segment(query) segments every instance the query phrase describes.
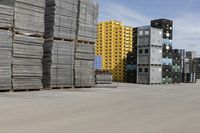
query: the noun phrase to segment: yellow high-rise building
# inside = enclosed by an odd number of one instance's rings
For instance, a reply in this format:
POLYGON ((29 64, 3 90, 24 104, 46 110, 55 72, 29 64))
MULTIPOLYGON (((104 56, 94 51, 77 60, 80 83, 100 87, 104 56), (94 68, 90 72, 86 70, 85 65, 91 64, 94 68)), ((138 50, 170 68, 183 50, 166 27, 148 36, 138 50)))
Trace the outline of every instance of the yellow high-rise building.
POLYGON ((123 23, 115 21, 109 21, 105 22, 102 22, 98 24, 98 36, 96 46, 96 55, 101 55, 102 57, 102 69, 105 70, 109 70, 112 72, 113 76, 113 80, 119 82, 123 82, 125 79, 125 69, 127 53, 131 51, 132 51, 133 29, 132 27, 124 26, 123 23))

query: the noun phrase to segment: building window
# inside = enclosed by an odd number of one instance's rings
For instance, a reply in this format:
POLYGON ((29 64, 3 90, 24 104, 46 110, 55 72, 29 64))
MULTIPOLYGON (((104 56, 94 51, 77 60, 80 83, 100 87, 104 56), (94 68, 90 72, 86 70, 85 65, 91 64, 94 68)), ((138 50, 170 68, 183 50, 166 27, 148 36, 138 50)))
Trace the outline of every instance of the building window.
POLYGON ((140 30, 139 33, 140 36, 144 35, 143 34, 143 30, 140 30))
POLYGON ((149 50, 147 49, 145 49, 145 54, 148 54, 149 52, 149 50))
POLYGON ((145 68, 145 73, 148 73, 149 72, 148 68, 145 68))
POLYGON ((145 35, 149 35, 149 31, 147 29, 145 32, 145 35))
POLYGON ((139 72, 142 73, 143 72, 141 67, 140 69, 139 67, 139 72))
POLYGON ((143 50, 141 49, 139 49, 139 54, 142 54, 143 52, 143 50))

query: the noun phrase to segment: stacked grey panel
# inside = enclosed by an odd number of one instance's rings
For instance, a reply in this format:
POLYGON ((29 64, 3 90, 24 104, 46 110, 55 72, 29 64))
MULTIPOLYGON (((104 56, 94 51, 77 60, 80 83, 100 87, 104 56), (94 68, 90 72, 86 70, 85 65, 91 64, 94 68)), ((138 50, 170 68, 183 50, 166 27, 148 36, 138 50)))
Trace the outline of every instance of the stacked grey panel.
POLYGON ((96 84, 112 84, 112 75, 110 74, 96 74, 96 78, 95 81, 96 79, 96 84))
POLYGON ((43 36, 44 32, 44 16, 45 4, 45 0, 16 0, 15 3, 15 14, 14 18, 15 22, 15 32, 18 32, 29 35, 39 35, 43 36))
POLYGON ((49 38, 52 37, 56 38, 75 39, 76 37, 77 22, 78 8, 78 0, 46 0, 45 19, 45 38, 49 38))
POLYGON ((13 48, 12 75, 13 79, 12 80, 13 90, 22 90, 41 89, 42 87, 42 81, 41 83, 42 75, 42 62, 43 51, 42 47, 43 43, 43 38, 32 37, 23 35, 17 35, 17 33, 14 37, 13 42, 13 48))
POLYGON ((45 41, 45 43, 43 47, 44 51, 43 62, 43 83, 45 88, 56 87, 72 87, 73 85, 73 78, 74 58, 74 54, 75 46, 74 42, 65 41, 59 40, 48 40, 50 41, 45 41))
POLYGON ((94 64, 95 52, 94 54, 95 45, 86 43, 78 43, 76 44, 75 61, 75 87, 90 87, 94 86, 95 77, 94 74, 94 64))
POLYGON ((13 7, 6 6, 4 5, 0 5, 0 28, 8 29, 13 27, 13 11, 14 13, 13 7))
POLYGON ((138 60, 137 67, 137 83, 146 84, 161 84, 162 82, 162 31, 161 29, 153 28, 149 26, 145 26, 143 27, 139 27, 138 30, 138 35, 137 42, 138 40, 137 47, 137 62, 138 60))
POLYGON ((12 33, 11 31, 1 30, 0 31, 0 90, 10 90, 11 88, 11 64, 12 56, 11 58, 12 42, 12 33))
POLYGON ((97 26, 98 20, 97 22, 98 14, 98 2, 95 0, 79 0, 79 4, 78 11, 79 9, 78 20, 78 32, 77 36, 78 40, 93 42, 97 41, 96 40, 97 32, 97 26))

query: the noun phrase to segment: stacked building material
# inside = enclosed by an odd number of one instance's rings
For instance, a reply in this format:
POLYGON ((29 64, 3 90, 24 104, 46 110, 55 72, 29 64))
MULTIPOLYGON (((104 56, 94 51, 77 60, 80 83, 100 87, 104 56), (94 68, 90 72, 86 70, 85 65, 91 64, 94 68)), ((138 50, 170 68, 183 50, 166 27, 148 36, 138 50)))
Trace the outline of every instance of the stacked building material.
POLYGON ((11 88, 11 62, 12 58, 11 56, 12 46, 12 32, 8 30, 4 30, 0 29, 0 90, 11 90, 12 86, 11 88))
POLYGON ((44 69, 43 78, 43 83, 47 88, 52 86, 59 87, 65 87, 74 85, 76 87, 86 87, 94 85, 94 49, 96 38, 96 30, 98 10, 98 4, 92 0, 67 0, 63 1, 59 0, 46 0, 45 19, 45 41, 43 61, 43 71, 44 69))
POLYGON ((63 88, 65 88, 72 87, 74 83, 74 65, 75 43, 77 28, 78 3, 78 0, 64 0, 66 1, 58 0, 46 0, 45 17, 45 43, 43 49, 44 49, 43 64, 43 84, 46 89, 63 88))
POLYGON ((82 41, 91 42, 96 42, 97 31, 98 17, 98 2, 95 0, 79 0, 78 13, 78 20, 77 27, 78 25, 77 39, 82 41))
POLYGON ((15 34, 13 41, 12 70, 12 80, 13 90, 24 90, 41 89, 42 87, 41 78, 42 80, 42 58, 43 52, 42 47, 44 40, 43 38, 27 36, 25 35, 21 35, 15 34))
POLYGON ((76 37, 75 56, 74 75, 74 87, 90 87, 94 86, 95 82, 95 76, 94 74, 95 70, 94 66, 95 52, 95 45, 97 33, 98 6, 98 2, 95 1, 97 0, 79 0, 78 3, 78 15, 76 37))
POLYGON ((74 65, 75 75, 74 82, 75 82, 74 86, 77 87, 90 87, 94 86, 95 77, 94 72, 95 71, 94 68, 95 49, 95 45, 94 44, 86 43, 78 43, 76 44, 75 59, 75 67, 74 65))
POLYGON ((161 29, 153 28, 149 26, 145 26, 147 27, 139 27, 138 29, 138 33, 137 59, 137 83, 142 84, 161 84, 162 82, 162 31, 161 29))
POLYGON ((73 85, 73 76, 74 56, 74 52, 75 46, 73 41, 52 40, 51 40, 46 40, 43 47, 44 51, 43 62, 43 80, 44 88, 52 88, 50 89, 61 87, 72 87, 73 85))
MULTIPOLYGON (((173 31, 173 22, 172 20, 164 19, 160 19, 156 20, 152 20, 151 22, 151 26, 157 28, 162 29, 163 31, 162 37, 163 39, 163 60, 170 60, 168 59, 172 60, 172 47, 173 31)), ((167 84, 172 83, 172 62, 171 65, 167 64, 163 64, 163 75, 162 73, 163 79, 163 83, 167 84), (167 78, 167 83, 166 81, 167 78)))
POLYGON ((44 18, 45 4, 45 0, 15 0, 15 13, 14 18, 15 26, 14 30, 16 34, 17 33, 28 35, 36 35, 43 36, 44 32, 44 18))
POLYGON ((13 16, 14 11, 13 4, 11 1, 5 0, 1 0, 0 3, 0 91, 7 91, 11 90, 12 86, 11 81, 12 81, 11 76, 12 71, 11 71, 12 53, 12 33, 11 29, 13 28, 13 16))
POLYGON ((14 8, 10 6, 5 5, 1 5, 2 4, 0 0, 0 26, 1 29, 5 29, 5 30, 9 29, 13 27, 13 15, 14 9, 13 11, 14 8))
POLYGON ((96 70, 95 73, 95 80, 96 84, 112 84, 112 75, 110 71, 100 70, 96 70))
POLYGON ((42 48, 44 41, 43 37, 44 33, 44 16, 45 4, 45 0, 30 0, 26 1, 22 0, 15 0, 14 24, 14 29, 13 27, 14 33, 13 38, 12 69, 12 84, 13 90, 33 90, 31 89, 37 90, 42 88, 42 64, 43 48, 42 48))
POLYGON ((78 8, 78 0, 46 0, 45 23, 45 38, 52 38, 50 37, 56 38, 75 39, 76 37, 77 22, 78 8))

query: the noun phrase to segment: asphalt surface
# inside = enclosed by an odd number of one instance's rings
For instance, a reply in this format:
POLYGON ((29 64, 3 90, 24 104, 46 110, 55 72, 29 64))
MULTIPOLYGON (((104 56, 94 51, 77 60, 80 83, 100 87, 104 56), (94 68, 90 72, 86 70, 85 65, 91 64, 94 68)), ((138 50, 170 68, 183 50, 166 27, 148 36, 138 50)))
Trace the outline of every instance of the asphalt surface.
POLYGON ((0 133, 200 133, 200 81, 196 84, 165 85, 149 86, 119 83, 119 88, 92 88, 82 89, 60 90, 44 91, 34 92, 0 93, 0 133))

